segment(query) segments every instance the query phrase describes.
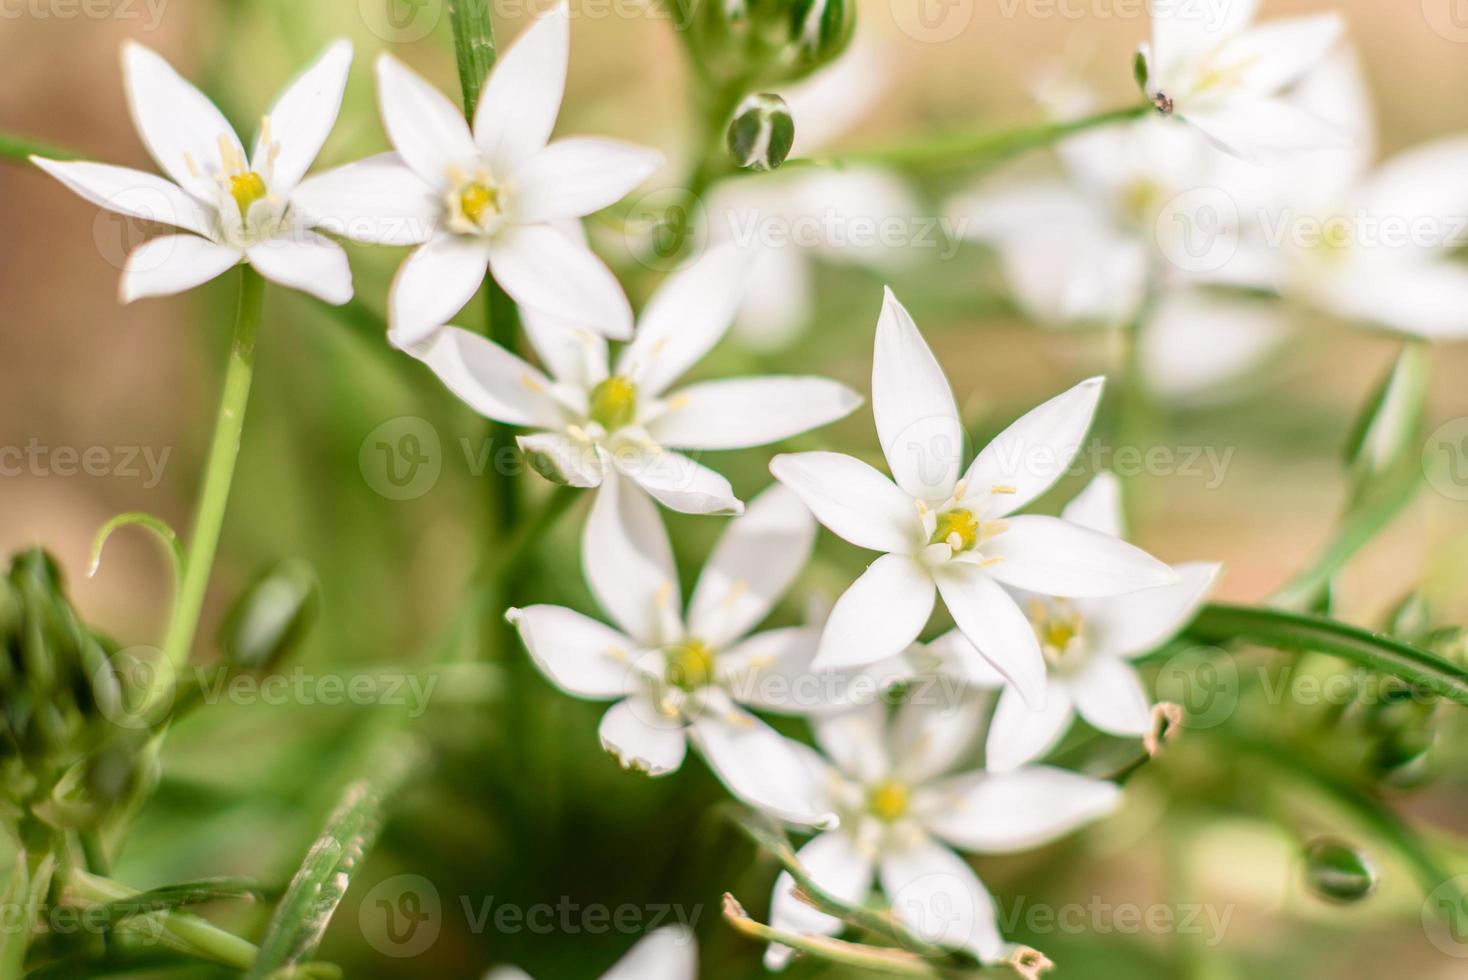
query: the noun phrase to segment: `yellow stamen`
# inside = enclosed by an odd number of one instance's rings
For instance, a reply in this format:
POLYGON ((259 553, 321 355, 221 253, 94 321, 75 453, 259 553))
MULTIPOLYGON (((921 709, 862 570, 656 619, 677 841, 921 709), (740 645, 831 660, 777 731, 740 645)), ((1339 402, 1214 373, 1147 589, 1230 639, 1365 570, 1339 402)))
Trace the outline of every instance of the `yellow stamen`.
POLYGON ((495 189, 483 183, 475 181, 466 185, 459 191, 459 205, 464 216, 477 225, 483 226, 486 217, 498 212, 498 194, 495 189))
POLYGON ((636 386, 624 376, 612 376, 599 384, 590 392, 589 405, 590 418, 610 433, 630 424, 636 418, 637 397, 636 386))
POLYGON ((712 648, 702 641, 695 639, 691 639, 668 648, 665 652, 666 663, 664 677, 667 683, 690 692, 697 690, 707 685, 712 678, 715 654, 712 648))
POLYGON ((910 792, 905 784, 892 780, 887 780, 871 789, 868 796, 868 808, 873 815, 884 822, 891 823, 903 817, 907 812, 910 800, 910 792))
POLYGON ((948 543, 956 552, 973 548, 978 542, 980 534, 980 524, 971 511, 961 508, 955 508, 939 515, 930 543, 948 543))
POLYGON ((242 216, 247 218, 251 206, 268 195, 268 190, 264 180, 259 174, 252 170, 242 174, 229 177, 229 192, 236 202, 242 216))

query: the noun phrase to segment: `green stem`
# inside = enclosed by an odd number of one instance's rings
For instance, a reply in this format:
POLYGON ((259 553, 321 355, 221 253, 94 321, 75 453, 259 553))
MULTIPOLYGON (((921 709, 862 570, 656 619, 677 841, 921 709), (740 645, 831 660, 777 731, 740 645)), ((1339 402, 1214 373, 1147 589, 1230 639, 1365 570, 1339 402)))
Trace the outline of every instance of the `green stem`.
POLYGON ((501 593, 505 592, 524 571, 528 560, 542 537, 580 497, 583 491, 573 486, 557 486, 532 518, 521 523, 513 535, 502 548, 493 567, 493 578, 491 584, 501 593))
POLYGON ((1219 645, 1235 641, 1246 641, 1282 650, 1325 653, 1378 672, 1389 674, 1462 705, 1468 706, 1468 670, 1448 660, 1391 637, 1349 625, 1328 618, 1263 607, 1250 607, 1212 604, 1205 607, 1185 633, 1190 641, 1219 645))
POLYGON ((78 154, 23 137, 0 133, 0 158, 25 163, 33 155, 56 160, 67 160, 76 159, 78 154))
POLYGON ((1152 110, 1151 104, 1140 104, 1106 111, 1078 119, 1001 130, 944 135, 917 142, 835 154, 819 160, 835 164, 872 164, 912 170, 949 170, 991 166, 1022 152, 1052 145, 1068 137, 1093 129, 1140 118, 1152 110))
POLYGON ((473 124, 473 119, 483 86, 496 61, 497 51, 492 22, 488 14, 489 5, 473 0, 449 0, 448 7, 466 118, 473 124))
MULTIPOLYGON (((181 913, 150 913, 146 920, 156 923, 161 932, 175 942, 201 956, 238 969, 247 969, 254 961, 258 950, 253 944, 202 919, 181 913)), ((131 898, 141 893, 116 881, 74 869, 68 875, 65 884, 66 896, 89 905, 106 905, 131 898)))
POLYGON ((194 640, 217 547, 236 464, 252 379, 257 331, 260 324, 264 290, 264 279, 246 264, 242 272, 237 318, 229 355, 224 385, 179 593, 165 636, 164 649, 170 665, 176 670, 187 662, 194 640))

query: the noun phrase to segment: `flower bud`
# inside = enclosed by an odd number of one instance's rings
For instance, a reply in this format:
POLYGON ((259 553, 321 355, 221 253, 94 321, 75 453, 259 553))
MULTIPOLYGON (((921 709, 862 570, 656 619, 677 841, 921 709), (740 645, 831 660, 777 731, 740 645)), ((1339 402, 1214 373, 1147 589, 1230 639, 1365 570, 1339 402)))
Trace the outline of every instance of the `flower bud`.
POLYGON ((1321 898, 1338 903, 1352 903, 1365 898, 1375 889, 1378 877, 1376 870, 1362 851, 1344 842, 1328 838, 1322 838, 1309 843, 1305 853, 1306 863, 1305 868, 1306 882, 1311 891, 1321 898))
POLYGON ((715 91, 742 90, 792 81, 808 74, 838 57, 850 42, 855 26, 855 0, 671 0, 671 7, 677 18, 677 29, 700 68, 700 74, 715 91))
POLYGON ((792 147, 794 136, 794 122, 788 106, 780 96, 768 93, 747 96, 738 109, 728 129, 726 139, 727 147, 737 166, 758 171, 774 170, 784 163, 792 147))
POLYGON ((259 671, 269 670, 297 648, 314 621, 319 610, 319 585, 313 568, 303 559, 287 559, 271 564, 261 571, 231 607, 221 629, 220 644, 226 658, 236 666, 246 670, 259 671))

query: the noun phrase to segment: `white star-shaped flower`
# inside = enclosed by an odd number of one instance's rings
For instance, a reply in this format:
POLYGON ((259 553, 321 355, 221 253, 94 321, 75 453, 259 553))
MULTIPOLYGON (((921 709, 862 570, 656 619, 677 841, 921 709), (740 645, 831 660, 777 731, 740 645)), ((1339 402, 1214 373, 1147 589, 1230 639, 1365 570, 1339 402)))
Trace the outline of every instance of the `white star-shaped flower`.
POLYGON ((600 742, 627 767, 660 776, 681 767, 690 740, 736 798, 799 824, 833 826, 830 812, 816 807, 797 746, 738 705, 731 680, 815 641, 809 630, 797 627, 748 634, 766 615, 803 567, 814 541, 816 526, 800 502, 780 486, 766 491, 725 531, 696 584, 685 618, 670 540, 653 502, 632 483, 610 475, 599 492, 583 539, 583 569, 594 596, 617 629, 566 608, 541 604, 508 612, 533 660, 554 684, 575 697, 616 701, 600 722, 600 742))
POLYGON ((1276 20, 1254 25, 1259 0, 1221 0, 1210 4, 1149 0, 1152 25, 1151 43, 1142 45, 1139 55, 1145 66, 1144 92, 1160 113, 1186 121, 1222 150, 1253 161, 1269 153, 1305 149, 1341 143, 1341 134, 1327 123, 1289 103, 1280 96, 1324 59, 1343 32, 1343 22, 1336 13, 1276 20))
POLYGON ((311 230, 313 224, 296 205, 301 182, 336 122, 352 58, 351 43, 338 40, 283 92, 264 118, 253 152, 247 156, 237 134, 215 105, 156 53, 132 41, 123 47, 123 70, 129 105, 136 127, 154 160, 170 179, 118 166, 88 162, 65 162, 32 157, 37 165, 95 205, 142 220, 170 225, 187 232, 148 240, 129 255, 120 285, 121 301, 178 293, 207 282, 246 260, 265 278, 337 305, 347 302, 353 294, 351 272, 342 248, 311 230))
MULTIPOLYGON (((600 980, 694 980, 698 971, 698 957, 696 940, 690 928, 680 925, 660 928, 644 936, 602 976, 600 980)), ((529 974, 515 967, 501 967, 487 973, 484 980, 532 980, 529 974)))
MULTIPOLYGON (((824 794, 823 804, 841 816, 840 828, 820 833, 799 850, 798 857, 812 879, 841 900, 863 904, 876 879, 895 916, 917 935, 944 947, 968 950, 986 963, 1000 962, 1006 951, 992 897, 967 862, 953 849, 981 853, 1009 853, 1036 847, 1114 811, 1122 797, 1117 785, 1055 768, 1032 767, 1005 774, 971 771, 950 775, 983 723, 983 699, 967 698, 953 704, 904 703, 889 719, 885 705, 878 703, 813 721, 816 739, 826 756, 801 747, 812 780, 824 794)), ((776 881, 771 904, 771 927, 790 932, 832 936, 842 929, 842 921, 811 908, 794 894, 794 879, 783 871, 776 881)), ((770 969, 783 968, 792 954, 788 948, 772 944, 764 960, 770 969)))
POLYGON ((816 670, 872 664, 904 651, 925 627, 939 593, 964 636, 1036 707, 1042 703, 1045 686, 1044 656, 1027 618, 1003 585, 1050 596, 1091 597, 1118 595, 1174 583, 1177 575, 1166 565, 1121 540, 1052 516, 1012 516, 1051 486, 1067 469, 1085 437, 1101 392, 1101 378, 1089 380, 1026 414, 986 447, 960 477, 964 434, 946 376, 905 310, 888 289, 877 329, 872 382, 873 409, 879 440, 896 483, 855 457, 825 451, 776 456, 770 467, 776 478, 796 492, 825 527, 853 544, 883 553, 837 602, 828 621, 814 665, 816 670))
POLYGON ((569 50, 569 14, 564 1, 537 19, 501 56, 484 85, 471 129, 454 103, 395 58, 384 54, 377 63, 380 105, 385 128, 396 150, 313 178, 299 190, 300 205, 314 220, 355 241, 391 245, 420 245, 398 271, 389 300, 390 337, 400 348, 418 344, 459 312, 480 287, 487 271, 519 306, 568 319, 612 338, 628 337, 633 319, 627 298, 609 268, 563 226, 616 202, 663 164, 659 152, 608 139, 571 137, 549 142, 564 92, 569 50))
POLYGON ((477 334, 450 325, 414 352, 457 394, 480 414, 506 423, 546 430, 518 439, 534 469, 554 481, 580 487, 598 487, 610 471, 621 471, 674 511, 703 514, 737 514, 742 507, 726 478, 676 450, 723 450, 765 445, 848 416, 862 401, 856 393, 834 381, 811 377, 763 377, 699 382, 669 393, 669 386, 719 341, 729 327, 747 278, 750 256, 733 246, 717 247, 671 276, 646 306, 633 341, 612 361, 605 338, 543 315, 528 314, 525 329, 551 376, 477 334))
MULTIPOLYGON (((1152 728, 1151 706, 1140 679, 1129 659, 1153 650, 1176 635, 1189 622, 1207 596, 1222 567, 1216 563, 1182 563, 1175 567, 1179 580, 1173 585, 1105 599, 1056 599, 1028 596, 1030 619, 1045 656, 1048 672, 1043 710, 1033 710, 956 630, 938 639, 928 649, 941 657, 942 669, 985 687, 1004 687, 988 733, 985 760, 988 770, 1005 773, 1045 755, 1061 740, 1077 713, 1098 730, 1122 737, 1144 737, 1152 728)), ((1112 474, 1100 474, 1061 514, 1068 521, 1119 538, 1123 533, 1119 483, 1112 474)))

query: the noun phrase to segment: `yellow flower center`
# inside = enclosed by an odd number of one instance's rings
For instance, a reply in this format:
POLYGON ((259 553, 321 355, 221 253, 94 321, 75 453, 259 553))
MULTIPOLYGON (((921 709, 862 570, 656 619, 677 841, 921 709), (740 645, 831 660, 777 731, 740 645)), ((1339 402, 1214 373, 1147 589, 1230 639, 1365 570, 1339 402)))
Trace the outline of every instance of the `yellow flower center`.
POLYGON ((485 226, 486 218, 495 216, 499 211, 498 190, 486 184, 476 181, 465 185, 459 192, 459 207, 464 216, 476 225, 485 226))
POLYGON ((633 422, 636 416, 637 398, 636 386, 627 378, 620 376, 613 376, 598 384, 589 394, 589 417, 608 432, 613 432, 633 422))
POLYGON ((266 197, 269 191, 261 175, 251 170, 245 173, 229 177, 229 192, 236 202, 242 216, 247 218, 250 207, 256 202, 266 197))
POLYGON ((1342 217, 1335 217, 1324 222, 1317 244, 1318 251, 1329 259, 1339 258, 1353 243, 1353 236, 1349 219, 1342 217))
POLYGON ((955 508, 944 512, 938 516, 935 530, 930 540, 930 544, 947 543, 954 547, 954 551, 964 551, 972 549, 980 541, 981 525, 972 512, 962 508, 955 508))
POLYGON ((692 692, 705 686, 712 680, 715 655, 714 650, 701 640, 691 639, 666 649, 664 679, 670 685, 692 692))
POLYGON ((910 800, 910 790, 905 784, 892 780, 887 780, 871 789, 868 796, 868 807, 871 813, 879 819, 888 823, 898 820, 907 813, 910 800))
POLYGON ((1122 188, 1120 196, 1120 206, 1125 217, 1135 224, 1146 224, 1152 220, 1152 216, 1162 205, 1165 192, 1162 186, 1155 181, 1144 179, 1139 179, 1128 184, 1122 188))
POLYGON ((1049 603, 1038 599, 1033 602, 1030 612, 1031 621, 1043 653, 1052 666, 1060 667, 1077 665, 1084 653, 1084 620, 1080 613, 1067 603, 1060 601, 1049 603))

